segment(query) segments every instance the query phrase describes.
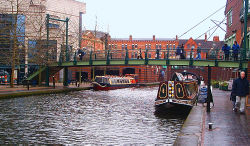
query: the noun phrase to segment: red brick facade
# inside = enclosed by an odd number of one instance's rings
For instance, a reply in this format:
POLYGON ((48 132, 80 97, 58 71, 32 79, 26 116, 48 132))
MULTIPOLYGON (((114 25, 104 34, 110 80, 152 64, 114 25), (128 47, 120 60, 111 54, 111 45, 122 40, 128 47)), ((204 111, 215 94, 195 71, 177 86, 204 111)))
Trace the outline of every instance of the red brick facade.
MULTIPOLYGON (((243 4, 244 6, 243 0, 227 0, 227 4, 225 10, 225 16, 227 17, 227 21, 226 23, 227 25, 225 39, 228 44, 231 45, 233 44, 233 41, 237 41, 238 43, 238 44, 242 45, 242 43, 244 35, 244 16, 242 12, 243 12, 242 9, 244 8, 243 4)), ((250 27, 250 20, 248 17, 248 22, 247 26, 250 27)))
POLYGON ((89 50, 95 51, 102 50, 105 48, 104 37, 105 34, 102 32, 96 32, 88 30, 87 30, 83 32, 82 37, 81 45, 81 49, 84 48, 88 49, 89 50))

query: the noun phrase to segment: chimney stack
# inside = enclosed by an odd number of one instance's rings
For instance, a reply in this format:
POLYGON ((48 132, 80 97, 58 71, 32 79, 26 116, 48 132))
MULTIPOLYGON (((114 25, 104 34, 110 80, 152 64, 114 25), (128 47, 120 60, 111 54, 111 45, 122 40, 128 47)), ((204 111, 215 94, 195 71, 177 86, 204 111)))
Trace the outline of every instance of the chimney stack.
POLYGON ((155 35, 153 35, 153 41, 155 41, 155 35))
POLYGON ((129 38, 130 41, 132 41, 132 35, 130 35, 129 38))
POLYGON ((176 35, 176 40, 178 40, 178 35, 176 35))
POLYGON ((205 42, 207 42, 207 33, 205 33, 205 42))
POLYGON ((214 36, 213 39, 214 42, 219 42, 220 40, 219 41, 219 36, 214 36))

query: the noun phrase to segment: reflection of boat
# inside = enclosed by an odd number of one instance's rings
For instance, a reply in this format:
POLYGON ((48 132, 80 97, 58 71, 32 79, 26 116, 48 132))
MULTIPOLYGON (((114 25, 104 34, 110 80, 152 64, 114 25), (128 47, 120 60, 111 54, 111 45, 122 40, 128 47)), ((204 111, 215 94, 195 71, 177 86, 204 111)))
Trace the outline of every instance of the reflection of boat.
POLYGON ((128 76, 124 77, 114 76, 96 76, 95 80, 96 81, 92 83, 93 85, 94 90, 111 90, 125 88, 132 87, 136 85, 136 80, 132 77, 128 76))
POLYGON ((157 98, 156 97, 155 104, 157 106, 164 105, 164 107, 172 107, 175 105, 183 105, 192 106, 196 103, 198 94, 198 85, 200 82, 200 81, 199 77, 194 74, 185 72, 181 73, 175 73, 170 81, 166 81, 161 83, 159 86, 157 98))

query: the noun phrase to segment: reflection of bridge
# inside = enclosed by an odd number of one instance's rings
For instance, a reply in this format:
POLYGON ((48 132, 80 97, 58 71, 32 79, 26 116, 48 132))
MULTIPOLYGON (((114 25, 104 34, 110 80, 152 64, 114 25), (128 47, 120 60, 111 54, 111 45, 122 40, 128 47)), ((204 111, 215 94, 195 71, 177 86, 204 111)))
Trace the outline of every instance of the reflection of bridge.
POLYGON ((84 56, 80 61, 77 54, 71 55, 72 59, 64 62, 62 56, 58 62, 53 63, 47 66, 42 67, 36 72, 29 76, 27 80, 31 80, 36 77, 39 78, 39 81, 44 80, 46 81, 46 85, 49 85, 49 77, 53 75, 60 70, 64 68, 64 85, 66 86, 69 84, 66 82, 68 79, 68 67, 94 66, 125 66, 123 65, 132 66, 140 65, 173 66, 196 66, 205 67, 209 66, 214 67, 225 67, 245 69, 248 68, 248 61, 242 57, 242 53, 239 54, 239 61, 233 61, 231 60, 227 61, 223 60, 224 56, 221 50, 215 50, 211 53, 209 49, 202 49, 201 54, 201 59, 195 59, 197 55, 194 50, 190 50, 190 52, 185 52, 184 57, 185 55, 186 59, 177 59, 176 54, 175 55, 176 50, 172 50, 168 49, 169 50, 141 50, 141 54, 137 49, 137 51, 133 50, 125 50, 101 51, 91 52, 93 51, 88 52, 86 51, 84 56), (143 59, 137 59, 137 57, 140 53, 143 59))

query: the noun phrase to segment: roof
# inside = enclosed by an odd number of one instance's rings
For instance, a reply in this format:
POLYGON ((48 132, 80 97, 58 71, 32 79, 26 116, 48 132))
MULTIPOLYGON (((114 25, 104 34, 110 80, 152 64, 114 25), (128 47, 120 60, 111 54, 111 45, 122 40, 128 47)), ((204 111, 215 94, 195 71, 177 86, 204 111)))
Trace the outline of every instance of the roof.
MULTIPOLYGON (((198 45, 200 43, 201 44, 201 48, 210 48, 214 47, 215 44, 215 47, 219 47, 219 48, 223 46, 224 45, 224 41, 218 41, 220 42, 214 41, 205 41, 204 39, 200 40, 202 39, 196 39, 198 40, 194 40, 198 45)), ((185 45, 189 39, 180 39, 179 42, 179 44, 184 44, 185 45)))
MULTIPOLYGON (((96 31, 96 38, 102 38, 106 35, 104 34, 108 34, 107 33, 100 31, 96 31)), ((86 30, 82 32, 84 33, 82 34, 89 32, 91 32, 94 36, 95 32, 94 30, 86 30)))
MULTIPOLYGON (((133 38, 132 41, 153 41, 153 38, 133 38)), ((173 38, 156 38, 155 41, 175 41, 175 39, 173 38)), ((111 38, 112 41, 121 41, 119 40, 125 41, 129 41, 129 38, 111 38)))

